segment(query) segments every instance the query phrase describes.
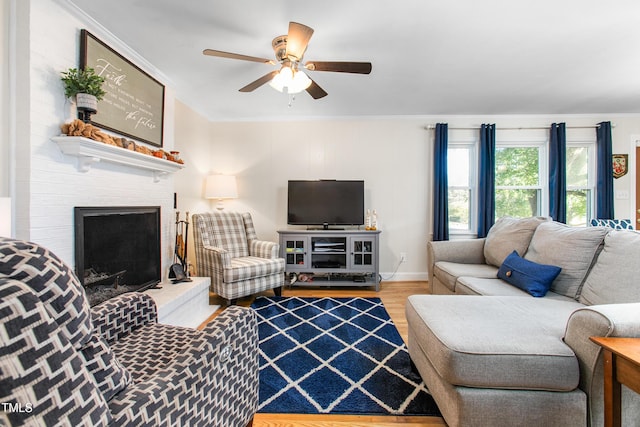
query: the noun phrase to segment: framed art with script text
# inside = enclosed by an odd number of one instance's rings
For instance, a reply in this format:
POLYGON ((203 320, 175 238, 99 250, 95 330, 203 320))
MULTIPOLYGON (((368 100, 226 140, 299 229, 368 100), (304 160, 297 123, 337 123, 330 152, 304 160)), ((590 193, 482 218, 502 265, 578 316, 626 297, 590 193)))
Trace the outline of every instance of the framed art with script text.
POLYGON ((97 112, 91 119, 91 123, 97 126, 159 147, 163 146, 164 85, 159 82, 109 47, 86 30, 81 30, 81 51, 80 56, 81 68, 89 67, 94 69, 97 74, 105 79, 102 88, 106 93, 103 99, 98 102, 97 112))

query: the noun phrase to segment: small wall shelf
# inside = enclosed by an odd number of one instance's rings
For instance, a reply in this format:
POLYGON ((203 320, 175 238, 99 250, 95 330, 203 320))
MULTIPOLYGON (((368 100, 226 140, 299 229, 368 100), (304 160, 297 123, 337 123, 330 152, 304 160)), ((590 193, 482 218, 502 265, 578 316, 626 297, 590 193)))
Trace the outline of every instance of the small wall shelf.
POLYGON ((182 164, 129 150, 119 147, 102 143, 88 138, 76 136, 58 136, 50 138, 56 143, 64 154, 78 157, 78 170, 82 172, 88 172, 95 163, 102 161, 126 165, 133 167, 152 171, 154 182, 158 182, 160 179, 186 167, 182 164))

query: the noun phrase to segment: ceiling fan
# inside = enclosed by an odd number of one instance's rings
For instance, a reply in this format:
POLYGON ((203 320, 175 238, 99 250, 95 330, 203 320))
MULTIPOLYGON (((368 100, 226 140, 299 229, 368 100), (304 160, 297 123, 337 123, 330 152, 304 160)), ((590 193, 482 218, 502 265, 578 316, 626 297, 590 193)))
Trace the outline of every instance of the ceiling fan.
POLYGON ((203 54, 211 56, 242 60, 263 63, 272 65, 281 64, 281 68, 268 73, 240 89, 239 92, 251 92, 267 83, 278 91, 293 94, 306 90, 315 100, 326 96, 327 92, 303 72, 302 68, 309 71, 325 71, 362 74, 367 74, 371 72, 372 67, 371 62, 310 61, 303 64, 303 57, 314 29, 296 22, 289 22, 288 35, 282 35, 273 39, 272 44, 277 62, 270 59, 256 57, 210 49, 204 49, 203 54))

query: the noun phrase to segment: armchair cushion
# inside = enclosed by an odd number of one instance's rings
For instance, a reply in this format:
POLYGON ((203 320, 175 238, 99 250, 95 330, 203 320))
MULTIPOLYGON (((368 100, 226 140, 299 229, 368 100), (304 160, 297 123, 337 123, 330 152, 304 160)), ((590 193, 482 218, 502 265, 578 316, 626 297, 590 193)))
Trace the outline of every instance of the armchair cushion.
POLYGON ((0 276, 13 278, 28 286, 39 299, 68 341, 83 356, 78 360, 82 362, 107 400, 130 382, 130 375, 113 356, 106 342, 103 342, 99 334, 93 334, 93 326, 90 307, 83 288, 74 272, 57 256, 45 248, 33 243, 9 239, 0 239, 0 276))
POLYGON ((9 404, 20 405, 21 410, 0 413, 0 425, 47 425, 106 426, 112 420, 106 401, 96 386, 82 359, 67 338, 67 334, 63 331, 28 285, 16 280, 0 278, 0 311, 2 318, 0 325, 0 401, 9 404))
POLYGON ((224 269, 224 282, 231 283, 249 279, 262 277, 284 272, 284 259, 270 259, 248 256, 247 257, 235 258, 231 259, 231 266, 224 269))
POLYGON ((94 333, 90 341, 81 349, 80 353, 88 370, 93 376, 98 387, 104 398, 108 401, 120 391, 130 384, 132 379, 131 375, 127 369, 120 363, 109 346, 103 338, 96 333, 94 333))
POLYGON ((77 349, 87 342, 91 338, 92 328, 89 303, 85 296, 84 291, 75 274, 62 260, 45 248, 33 243, 10 239, 0 237, 0 277, 9 277, 25 283, 33 290, 72 345, 77 349))

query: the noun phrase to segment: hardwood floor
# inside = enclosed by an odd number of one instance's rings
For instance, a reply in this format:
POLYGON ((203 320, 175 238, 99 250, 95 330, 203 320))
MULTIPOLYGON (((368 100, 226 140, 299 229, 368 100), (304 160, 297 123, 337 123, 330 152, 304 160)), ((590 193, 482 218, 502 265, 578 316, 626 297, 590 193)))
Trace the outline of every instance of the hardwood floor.
MULTIPOLYGON (((408 416, 373 416, 297 414, 269 414, 257 413, 254 418, 253 427, 391 427, 395 426, 412 427, 441 427, 447 425, 441 417, 408 416)), ((427 282, 382 282, 380 291, 376 292, 373 288, 344 287, 328 288, 310 288, 296 287, 283 289, 282 296, 319 297, 331 296, 338 297, 377 297, 381 298, 385 307, 406 344, 408 333, 408 328, 404 312, 406 298, 410 295, 427 293, 427 282)), ((205 324, 221 312, 224 308, 224 302, 214 294, 210 294, 211 304, 219 304, 223 307, 215 313, 205 324)), ((249 307, 256 297, 248 297, 238 301, 238 305, 249 307)), ((258 295, 274 295, 271 290, 258 295)))

